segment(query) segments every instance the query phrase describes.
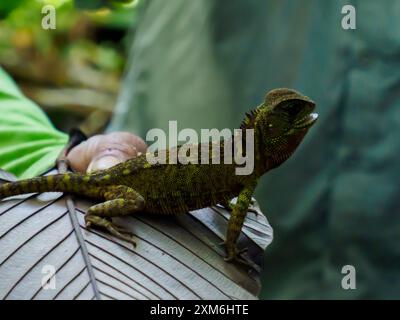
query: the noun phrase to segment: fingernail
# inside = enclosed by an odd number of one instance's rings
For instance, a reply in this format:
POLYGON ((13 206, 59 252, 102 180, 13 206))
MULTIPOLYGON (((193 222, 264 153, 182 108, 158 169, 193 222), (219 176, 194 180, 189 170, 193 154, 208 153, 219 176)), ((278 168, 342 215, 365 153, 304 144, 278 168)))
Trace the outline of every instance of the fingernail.
POLYGON ((108 155, 106 156, 100 157, 95 159, 90 163, 88 167, 87 172, 91 172, 103 170, 107 169, 116 165, 120 163, 121 161, 120 159, 114 156, 108 155))

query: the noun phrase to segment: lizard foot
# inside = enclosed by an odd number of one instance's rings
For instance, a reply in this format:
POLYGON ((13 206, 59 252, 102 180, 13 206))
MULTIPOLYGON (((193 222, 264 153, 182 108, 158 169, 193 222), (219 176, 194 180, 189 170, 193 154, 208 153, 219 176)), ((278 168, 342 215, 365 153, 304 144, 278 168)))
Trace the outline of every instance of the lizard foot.
MULTIPOLYGON (((227 256, 223 259, 227 262, 235 262, 241 265, 254 270, 259 273, 260 271, 260 267, 256 264, 250 260, 242 256, 242 254, 247 252, 248 248, 246 247, 242 249, 239 250, 236 248, 230 250, 226 247, 226 251, 228 252, 227 256)), ((225 245, 226 246, 226 242, 222 242, 221 245, 225 245)))
MULTIPOLYGON (((240 255, 241 254, 246 253, 248 251, 248 247, 244 247, 246 248, 239 249, 241 250, 235 249, 236 254, 240 255)), ((226 248, 226 241, 223 241, 218 244, 221 246, 225 246, 226 248)))
POLYGON ((133 235, 131 232, 127 231, 123 228, 115 225, 109 220, 108 219, 93 215, 88 215, 86 216, 85 217, 86 227, 89 228, 93 225, 96 226, 107 229, 109 233, 110 233, 119 239, 129 242, 135 247, 136 247, 136 243, 133 239, 133 235))
POLYGON ((249 260, 241 256, 241 254, 247 251, 247 248, 240 250, 235 252, 235 253, 228 254, 224 259, 226 262, 235 262, 250 268, 255 268, 255 264, 249 260))
POLYGON ((228 256, 224 258, 224 260, 231 263, 232 262, 238 263, 238 264, 243 266, 249 269, 249 273, 251 271, 255 271, 256 273, 260 273, 261 271, 260 267, 255 263, 241 256, 240 255, 239 251, 237 254, 232 255, 228 255, 228 256))
POLYGON ((239 262, 242 264, 249 265, 250 261, 248 261, 242 257, 241 256, 242 254, 247 252, 248 250, 248 248, 246 247, 239 250, 236 248, 233 250, 228 250, 227 245, 225 241, 224 241, 219 244, 221 246, 225 246, 228 253, 228 254, 224 259, 225 261, 230 262, 234 261, 239 262))

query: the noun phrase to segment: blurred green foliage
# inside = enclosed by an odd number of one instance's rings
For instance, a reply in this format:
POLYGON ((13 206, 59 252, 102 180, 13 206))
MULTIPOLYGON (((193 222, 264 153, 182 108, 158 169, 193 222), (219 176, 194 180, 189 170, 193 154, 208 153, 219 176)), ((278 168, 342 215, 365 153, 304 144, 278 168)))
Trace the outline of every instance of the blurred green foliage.
POLYGON ((133 29, 135 25, 138 0, 0 0, 0 64, 17 82, 25 94, 43 107, 60 129, 66 130, 80 122, 98 107, 111 113, 119 88, 120 81, 125 64, 128 45, 128 30, 133 29), (53 5, 56 10, 56 29, 45 30, 42 26, 42 19, 46 14, 41 11, 45 5, 53 5), (104 97, 103 104, 99 107, 99 97, 104 97), (72 89, 76 94, 64 91, 72 89))
POLYGON ((135 6, 138 2, 138 0, 75 0, 75 3, 78 8, 83 9, 96 9, 104 7, 108 7, 117 8, 123 6, 127 7, 127 6, 131 7, 135 6))
POLYGON ((13 1, 1 1, 0 4, 0 18, 4 18, 7 14, 20 5, 20 3, 24 0, 15 0, 13 1))
POLYGON ((0 2, 0 12, 3 18, 0 22, 0 50, 22 46, 35 45, 35 48, 43 52, 49 49, 54 43, 54 39, 61 34, 72 34, 72 38, 80 30, 74 30, 74 28, 79 21, 85 19, 95 27, 113 29, 127 30, 134 22, 136 13, 134 5, 137 1, 121 1, 75 0, 12 0, 0 2), (43 6, 50 3, 56 7, 57 19, 57 29, 50 32, 44 32, 41 26, 43 15, 41 11, 43 6), (111 11, 110 7, 112 3, 124 3, 127 2, 132 5, 113 5, 111 11), (94 9, 92 10, 82 10, 84 9, 94 9))

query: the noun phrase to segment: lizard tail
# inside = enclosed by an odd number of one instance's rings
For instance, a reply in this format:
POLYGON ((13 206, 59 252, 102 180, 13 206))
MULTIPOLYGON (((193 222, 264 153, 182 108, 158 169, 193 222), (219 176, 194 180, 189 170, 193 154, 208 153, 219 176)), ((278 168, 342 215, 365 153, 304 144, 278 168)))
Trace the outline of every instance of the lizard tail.
POLYGON ((83 182, 90 182, 89 180, 85 181, 89 176, 77 173, 67 173, 65 174, 58 174, 54 175, 42 176, 30 179, 7 183, 0 185, 0 200, 6 198, 17 195, 32 193, 53 192, 72 192, 70 193, 79 192, 83 188, 86 183, 83 182))

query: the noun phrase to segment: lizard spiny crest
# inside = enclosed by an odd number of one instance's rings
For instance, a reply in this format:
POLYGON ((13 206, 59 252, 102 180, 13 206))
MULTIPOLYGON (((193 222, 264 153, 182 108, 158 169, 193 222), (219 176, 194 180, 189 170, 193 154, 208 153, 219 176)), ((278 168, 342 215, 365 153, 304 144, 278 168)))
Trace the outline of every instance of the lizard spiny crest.
POLYGON ((250 111, 251 112, 246 112, 245 117, 240 126, 240 129, 244 130, 246 129, 250 129, 254 128, 255 121, 257 116, 260 111, 259 107, 255 109, 250 111))

